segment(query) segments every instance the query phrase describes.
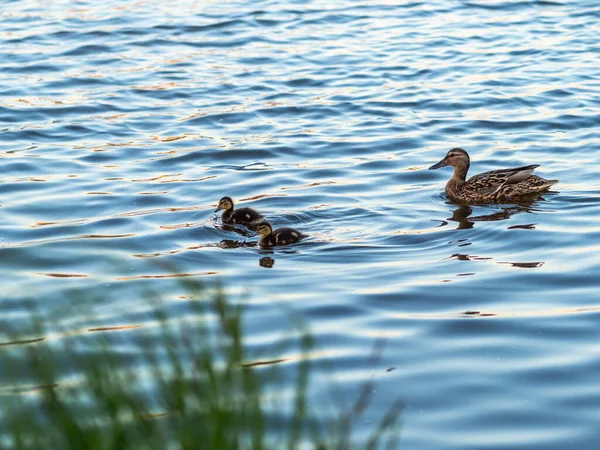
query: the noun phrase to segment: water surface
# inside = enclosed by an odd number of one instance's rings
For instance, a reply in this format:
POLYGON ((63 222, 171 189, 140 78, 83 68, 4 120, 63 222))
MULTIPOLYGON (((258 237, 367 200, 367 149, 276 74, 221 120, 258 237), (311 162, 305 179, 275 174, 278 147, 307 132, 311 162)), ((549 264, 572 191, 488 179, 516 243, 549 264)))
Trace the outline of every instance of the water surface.
POLYGON ((278 339, 289 327, 284 310, 291 307, 308 323, 318 342, 312 358, 331 369, 315 379, 315 392, 332 377, 350 398, 364 381, 374 381, 373 405, 357 432, 368 434, 374 421, 398 398, 404 403, 402 443, 408 449, 598 448, 600 415, 599 274, 600 210, 598 177, 600 67, 597 26, 600 9, 592 0, 552 1, 306 2, 278 1, 221 3, 183 1, 168 7, 157 1, 45 2, 26 0, 6 3, 0 12, 0 165, 0 266, 2 273, 2 321, 16 327, 28 317, 27 299, 48 312, 79 292, 101 293, 99 324, 89 324, 81 316, 64 317, 71 329, 152 324, 141 293, 156 290, 176 315, 182 299, 177 277, 223 282, 234 297, 246 302, 249 345, 257 351, 278 339), (472 154, 472 172, 536 163, 541 176, 560 179, 554 190, 533 203, 466 207, 447 202, 442 190, 450 170, 428 171, 451 147, 462 147, 472 154), (263 212, 275 226, 293 226, 311 237, 297 246, 268 250, 257 248, 255 235, 223 227, 212 211, 224 194, 263 212), (385 347, 378 363, 369 363, 375 341, 384 338, 385 347))

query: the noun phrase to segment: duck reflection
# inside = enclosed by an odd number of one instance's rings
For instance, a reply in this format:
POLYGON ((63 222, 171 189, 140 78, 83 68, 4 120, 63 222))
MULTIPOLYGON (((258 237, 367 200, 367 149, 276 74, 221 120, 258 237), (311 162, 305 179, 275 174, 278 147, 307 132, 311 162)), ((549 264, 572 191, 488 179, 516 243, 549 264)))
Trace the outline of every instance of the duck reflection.
POLYGON ((240 248, 249 247, 255 247, 257 246, 257 242, 240 241, 236 240, 228 239, 224 239, 219 242, 218 246, 221 248, 226 249, 240 248))
MULTIPOLYGON (((504 206, 500 205, 490 205, 486 208, 495 208, 495 210, 487 214, 474 215, 474 208, 481 210, 484 206, 473 207, 468 205, 458 205, 448 202, 448 204, 454 205, 456 208, 452 210, 452 216, 446 220, 449 222, 458 222, 458 229, 469 229, 473 228, 476 222, 485 222, 506 220, 518 213, 534 213, 541 210, 538 205, 545 200, 539 197, 528 201, 522 201, 518 203, 504 206)), ((509 265, 511 267, 525 269, 535 269, 543 266, 545 262, 539 261, 516 262, 512 261, 496 261, 497 264, 509 265)), ((495 259, 493 257, 472 255, 463 253, 454 253, 446 259, 453 259, 459 261, 483 261, 495 259)), ((506 228, 510 230, 517 229, 523 229, 530 230, 535 229, 535 223, 513 225, 506 228)), ((464 247, 472 244, 465 239, 453 241, 449 243, 455 244, 459 247, 464 247)), ((455 275, 457 276, 472 275, 463 273, 455 275)), ((468 314, 474 314, 469 311, 468 314)))
MULTIPOLYGON (((276 261, 274 257, 275 256, 275 250, 268 248, 260 247, 259 255, 262 255, 259 261, 259 266, 266 268, 272 268, 276 261)), ((297 254, 299 251, 292 249, 282 249, 280 248, 276 250, 277 254, 297 254)))
MULTIPOLYGON (((252 241, 231 239, 224 239, 219 242, 218 246, 224 249, 228 249, 248 247, 255 247, 258 245, 256 241, 252 241)), ((224 224, 217 224, 216 228, 226 231, 230 232, 234 232, 238 234, 244 238, 251 238, 255 237, 256 233, 244 227, 240 226, 224 224)))
MULTIPOLYGON (((544 201, 543 197, 535 200, 517 203, 506 207, 502 207, 498 210, 492 213, 473 216, 473 208, 468 205, 458 205, 447 202, 458 207, 452 211, 452 216, 446 220, 459 223, 457 229, 470 229, 474 227, 475 222, 497 221, 509 219, 513 215, 524 212, 531 212, 535 211, 535 207, 539 201, 544 201)), ((524 225, 517 225, 509 228, 520 228, 533 229, 535 224, 528 224, 524 225)))
MULTIPOLYGON (((252 247, 258 247, 258 241, 240 241, 228 239, 225 239, 220 241, 218 245, 220 248, 227 249, 241 248, 252 247)), ((274 255, 274 251, 269 249, 260 248, 259 254, 264 256, 260 257, 259 262, 259 266, 266 268, 271 268, 275 265, 275 260, 272 256, 274 255)))
POLYGON ((266 256, 261 258, 260 257, 259 264, 262 267, 268 268, 272 268, 275 263, 275 260, 271 257, 266 256))
POLYGON ((222 230, 230 232, 234 232, 241 235, 245 237, 252 237, 257 236, 255 232, 246 228, 242 226, 231 225, 225 224, 216 224, 215 227, 222 230))

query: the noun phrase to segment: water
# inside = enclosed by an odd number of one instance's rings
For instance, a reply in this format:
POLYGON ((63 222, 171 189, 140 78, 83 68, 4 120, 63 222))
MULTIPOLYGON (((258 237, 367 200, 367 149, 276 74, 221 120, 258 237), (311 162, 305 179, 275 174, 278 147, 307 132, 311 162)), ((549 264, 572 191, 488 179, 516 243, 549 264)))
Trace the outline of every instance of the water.
MULTIPOLYGON (((2 320, 17 327, 27 316, 26 298, 43 310, 55 308, 74 292, 102 292, 100 326, 141 325, 150 320, 140 296, 145 289, 157 290, 174 312, 181 301, 174 274, 207 281, 222 280, 233 295, 247 299, 249 343, 255 351, 278 339, 288 326, 284 310, 290 306, 308 323, 318 342, 313 358, 330 366, 330 373, 314 380, 332 377, 350 398, 364 381, 374 381, 373 406, 358 433, 368 433, 373 422, 396 398, 404 402, 402 445, 410 449, 598 448, 600 412, 599 275, 600 210, 598 177, 600 60, 596 26, 600 8, 593 0, 528 2, 524 1, 335 2, 179 2, 170 8, 156 1, 48 2, 28 0, 3 4, 0 25, 0 166, 0 266, 2 273, 2 320), (539 162, 538 174, 561 182, 534 204, 461 207, 447 202, 442 192, 450 170, 425 170, 456 145, 471 153, 472 173, 539 162), (211 212, 224 194, 261 211, 277 226, 292 226, 312 236, 307 241, 289 248, 262 250, 252 245, 256 237, 223 228, 211 212), (374 342, 385 339, 381 361, 369 364, 374 342)), ((79 317, 64 318, 74 329, 92 326, 79 317)))

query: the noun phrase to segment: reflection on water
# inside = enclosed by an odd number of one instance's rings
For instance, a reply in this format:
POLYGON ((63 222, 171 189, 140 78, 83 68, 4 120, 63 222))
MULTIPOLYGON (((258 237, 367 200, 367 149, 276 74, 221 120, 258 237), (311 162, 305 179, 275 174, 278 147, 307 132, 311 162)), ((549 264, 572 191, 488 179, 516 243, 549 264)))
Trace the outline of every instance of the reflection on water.
POLYGON ((258 245, 258 241, 240 241, 228 239, 225 239, 221 240, 218 246, 221 248, 226 249, 235 249, 245 247, 257 247, 258 245))
POLYGON ((115 331, 119 331, 133 329, 142 327, 145 325, 140 324, 138 325, 128 325, 118 326, 106 327, 102 327, 90 328, 86 330, 89 332, 96 332, 115 331))
POLYGON ((542 266, 543 266, 544 262, 499 262, 499 264, 508 264, 512 267, 523 268, 538 268, 542 266))
POLYGON ((266 256, 259 259, 259 265, 262 267, 268 268, 272 268, 275 263, 275 261, 272 257, 268 257, 266 256))
MULTIPOLYGON (((467 205, 459 205, 456 209, 452 210, 452 216, 446 220, 459 223, 457 229, 470 229, 474 227, 475 222, 485 222, 506 220, 519 213, 534 213, 540 211, 547 211, 540 208, 541 204, 547 200, 540 196, 528 200, 524 200, 515 205, 505 206, 501 206, 500 209, 490 213, 473 215, 474 207, 467 205)), ((512 225, 509 229, 523 228, 524 229, 534 229, 536 224, 527 224, 525 225, 512 225)), ((497 208, 493 205, 489 205, 488 208, 497 208)), ((455 205, 451 202, 446 203, 450 205, 455 205)))

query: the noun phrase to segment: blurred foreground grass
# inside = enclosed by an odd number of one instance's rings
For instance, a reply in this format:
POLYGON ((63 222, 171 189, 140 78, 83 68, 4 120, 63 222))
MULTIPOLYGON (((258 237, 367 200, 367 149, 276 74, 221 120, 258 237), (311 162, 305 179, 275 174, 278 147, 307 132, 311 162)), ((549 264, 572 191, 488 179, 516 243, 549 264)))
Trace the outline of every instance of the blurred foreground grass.
MULTIPOLYGON (((154 319, 150 334, 133 327, 87 329, 85 333, 64 329, 57 331, 57 315, 44 316, 32 310, 31 329, 12 332, 0 346, 0 402, 0 448, 31 449, 161 449, 312 449, 397 448, 401 402, 394 402, 378 424, 374 424, 369 436, 357 442, 354 427, 368 406, 373 387, 366 383, 347 406, 337 406, 326 418, 321 411, 311 410, 309 396, 311 374, 314 370, 309 354, 313 340, 294 316, 289 313, 297 328, 297 344, 300 356, 290 370, 282 371, 278 361, 258 361, 248 358, 242 324, 243 309, 229 303, 220 289, 210 292, 197 284, 186 281, 181 283, 187 292, 184 319, 171 317, 155 295, 148 294, 147 302, 154 319), (283 402, 277 390, 290 391, 283 402), (89 333, 92 331, 115 331, 110 333, 89 333)), ((268 354, 281 354, 282 344, 274 343, 268 354)))

